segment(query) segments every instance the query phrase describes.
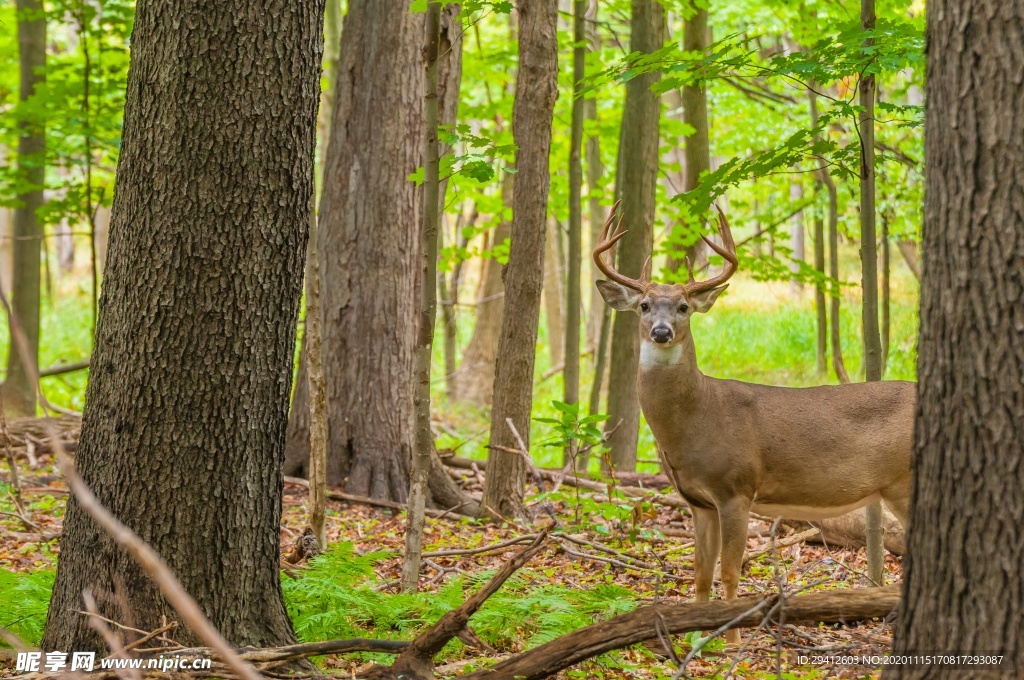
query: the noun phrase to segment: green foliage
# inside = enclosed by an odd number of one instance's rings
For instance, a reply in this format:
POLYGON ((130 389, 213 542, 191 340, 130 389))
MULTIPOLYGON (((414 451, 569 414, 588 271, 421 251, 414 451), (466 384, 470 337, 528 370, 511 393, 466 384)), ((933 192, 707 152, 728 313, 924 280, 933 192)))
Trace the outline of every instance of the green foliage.
MULTIPOLYGON (((52 590, 56 574, 56 569, 47 569, 31 572, 11 572, 0 568, 0 627, 8 630, 30 646, 38 646, 41 640, 52 590)), ((5 641, 0 638, 0 647, 10 647, 5 641)))
POLYGON ((581 417, 581 406, 578 402, 570 404, 556 400, 552 400, 551 404, 558 414, 557 418, 538 417, 533 419, 537 422, 546 423, 553 425, 554 436, 544 442, 544 446, 566 448, 571 444, 578 449, 585 446, 595 448, 601 446, 604 442, 603 435, 597 424, 605 421, 610 417, 606 414, 593 414, 581 417))
MULTIPOLYGON (((392 594, 379 591, 373 567, 393 554, 380 552, 357 555, 349 543, 334 545, 326 554, 312 560, 299 579, 283 579, 284 596, 299 639, 304 641, 363 636, 390 639, 408 639, 458 605, 494 573, 488 572, 451 580, 436 592, 404 593, 392 594)), ((556 583, 540 572, 524 569, 509 580, 472 619, 473 629, 487 642, 498 649, 517 649, 536 646, 596 621, 630 611, 637 605, 637 595, 622 587, 608 584, 587 590, 576 590, 556 583)), ((450 655, 462 646, 456 641, 449 644, 442 656, 450 655)))

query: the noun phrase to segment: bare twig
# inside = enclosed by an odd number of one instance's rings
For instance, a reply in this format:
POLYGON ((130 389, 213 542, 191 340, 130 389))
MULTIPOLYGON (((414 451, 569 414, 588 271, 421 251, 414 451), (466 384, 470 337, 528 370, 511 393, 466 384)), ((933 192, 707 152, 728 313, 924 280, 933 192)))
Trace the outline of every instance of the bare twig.
POLYGON ((536 540, 538 534, 528 534, 520 536, 498 543, 477 548, 457 549, 423 553, 423 558, 434 557, 444 557, 462 555, 473 555, 497 551, 519 543, 536 540))

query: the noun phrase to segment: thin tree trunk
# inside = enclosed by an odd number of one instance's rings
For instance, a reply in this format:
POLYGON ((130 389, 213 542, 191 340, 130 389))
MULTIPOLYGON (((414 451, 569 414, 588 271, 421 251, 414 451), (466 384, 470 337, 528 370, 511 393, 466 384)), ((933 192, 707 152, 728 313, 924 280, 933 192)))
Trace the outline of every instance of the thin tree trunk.
POLYGON ((494 403, 491 421, 489 467, 483 494, 481 513, 515 518, 521 515, 526 465, 520 456, 495 447, 515 450, 521 446, 505 419, 517 429, 523 444, 528 447, 532 401, 533 373, 544 265, 544 247, 549 180, 549 155, 554 107, 557 96, 558 51, 556 31, 557 5, 546 0, 521 0, 517 5, 519 21, 519 67, 513 111, 513 138, 518 147, 516 155, 517 178, 514 186, 512 234, 508 265, 505 275, 506 302, 502 320, 495 372, 494 403))
MULTIPOLYGON (((40 256, 43 227, 37 213, 44 203, 45 131, 41 120, 19 120, 17 168, 24 187, 17 196, 18 204, 14 211, 13 269, 11 299, 12 310, 25 334, 31 361, 38 367, 40 300, 40 256)), ((46 52, 46 22, 42 0, 16 0, 19 62, 20 68, 19 102, 28 102, 45 83, 46 52)), ((4 403, 10 415, 35 416, 37 386, 32 383, 20 353, 14 350, 14 338, 10 335, 6 378, 2 386, 4 403)))
POLYGON ((438 125, 438 59, 440 35, 441 4, 438 0, 427 5, 423 52, 425 69, 423 140, 424 170, 424 202, 422 216, 419 317, 417 327, 415 354, 415 447, 412 464, 402 581, 403 590, 416 593, 422 555, 425 504, 429 491, 427 485, 433 441, 430 425, 431 401, 430 394, 431 362, 436 313, 438 234, 439 213, 441 209, 440 192, 438 125))
MULTIPOLYGON (((843 360, 841 348, 840 319, 840 291, 838 287, 839 275, 838 234, 838 205, 837 188, 827 169, 823 168, 817 172, 817 180, 826 190, 828 198, 828 231, 830 294, 830 308, 829 312, 832 362, 837 379, 844 384, 850 382, 843 360)), ((817 127, 818 121, 817 96, 814 91, 814 83, 808 92, 812 123, 812 127, 817 127)))
MULTIPOLYGON (((867 381, 881 381, 882 358, 878 322, 877 252, 875 218, 874 127, 875 76, 869 72, 862 77, 860 84, 860 100, 861 110, 859 124, 861 140, 860 187, 861 235, 861 251, 863 302, 862 308, 865 376, 867 381)), ((880 501, 867 506, 866 521, 868 567, 867 571, 869 579, 878 585, 884 585, 884 551, 880 501)), ((862 27, 866 32, 875 28, 874 0, 862 0, 862 27)), ((870 38, 863 43, 866 50, 874 44, 870 38)))
MULTIPOLYGON (((74 463, 100 502, 160 554, 219 631, 232 645, 273 646, 295 642, 279 586, 279 533, 282 497, 280 468, 313 185, 314 146, 322 40, 322 3, 274 3, 256 8, 245 2, 224 2, 198 8, 182 1, 141 2, 137 6, 112 223, 112 232, 81 437, 74 463), (218 167, 218 182, 207 182, 209 167, 218 167)), ((42 645, 47 650, 103 651, 106 645, 80 612, 83 590, 91 589, 101 614, 150 631, 178 617, 137 563, 101 532, 73 497, 68 504, 61 541, 61 554, 42 645)), ((179 628, 174 638, 187 645, 198 643, 191 630, 179 628)))
POLYGON ((921 259, 918 250, 917 244, 907 239, 897 239, 897 246, 908 268, 919 282, 921 278, 921 259))
MULTIPOLYGON (((800 210, 793 215, 791 222, 790 239, 791 257, 790 269, 794 276, 790 281, 790 296, 797 297, 802 291, 803 285, 795 276, 799 271, 800 267, 799 262, 805 261, 805 240, 804 211, 800 210)), ((798 205, 802 203, 804 198, 802 182, 796 181, 790 185, 790 202, 798 205)))
MULTIPOLYGON (((1024 290, 1024 225, 1019 208, 1020 178, 1024 172, 1024 108, 1019 81, 1024 9, 1021 4, 987 0, 938 0, 929 4, 927 19, 927 106, 925 122, 925 205, 918 374, 919 380, 907 555, 903 563, 903 604, 896 625, 894 653, 969 654, 994 651, 1004 658, 1001 670, 959 669, 956 675, 968 678, 1019 678, 1024 667, 1024 592, 1019 565, 1024 564, 1021 523, 1024 500, 1024 436, 1024 345, 1019 341, 1022 325, 1020 291, 1024 290)), ((886 669, 885 677, 904 679, 950 677, 951 671, 927 665, 896 665, 886 669)))
MULTIPOLYGON (((570 155, 569 164, 569 203, 568 246, 566 289, 566 323, 563 380, 564 384, 563 399, 565 403, 574 404, 579 403, 580 355, 582 235, 582 146, 585 103, 582 96, 585 74, 585 15, 588 4, 585 0, 576 0, 573 4, 573 36, 575 44, 573 51, 573 80, 574 84, 571 114, 570 155)), ((565 449, 565 463, 574 463, 576 456, 575 447, 571 445, 565 449)))
POLYGON ((891 314, 891 253, 889 235, 889 223, 887 215, 883 212, 882 217, 881 247, 882 275, 881 308, 881 374, 884 378, 890 346, 891 314))
POLYGON ((820 207, 816 207, 814 217, 814 263, 819 279, 815 287, 816 335, 816 369, 818 374, 823 376, 827 374, 828 330, 827 326, 826 293, 825 283, 822 279, 825 275, 824 216, 820 213, 820 207))
MULTIPOLYGON (((650 89, 659 77, 654 72, 627 81, 620 140, 629 140, 628 144, 620 142, 620 156, 617 181, 622 201, 623 228, 629 231, 619 244, 617 269, 627 276, 637 277, 652 249, 656 186, 659 160, 659 99, 650 89)), ((638 317, 630 312, 616 313, 612 334, 609 386, 609 428, 615 428, 609 440, 612 464, 617 471, 635 471, 640 412, 636 388, 639 346, 638 317)), ((655 0, 632 0, 630 52, 650 52, 661 48, 663 31, 663 7, 655 0)))
MULTIPOLYGON (((306 343, 309 336, 310 260, 316 258, 317 244, 313 234, 318 233, 315 211, 312 217, 310 242, 307 248, 306 279, 307 300, 306 325, 299 353, 295 384, 289 414, 283 468, 284 475, 305 478, 309 474, 310 452, 310 414, 313 407, 308 400, 310 377, 307 370, 307 352, 306 343)), ((329 138, 335 86, 337 78, 336 67, 339 48, 341 22, 339 0, 326 0, 324 16, 324 34, 323 72, 327 77, 327 86, 321 93, 317 124, 319 153, 314 175, 315 188, 314 209, 323 189, 323 163, 329 138)), ((321 355, 321 377, 322 381, 322 359, 321 355)), ((316 267, 319 273, 319 262, 316 267)))
MULTIPOLYGON (((600 149, 600 139, 598 135, 590 135, 586 141, 586 165, 587 175, 589 239, 591 246, 597 242, 605 217, 605 210, 601 207, 600 186, 604 171, 600 149)), ((590 281, 590 291, 589 312, 587 328, 587 347, 593 351, 598 343, 603 320, 608 314, 608 307, 604 302, 594 282, 602 276, 591 258, 587 258, 589 263, 590 281)), ((587 120, 597 122, 597 108, 595 99, 586 99, 584 108, 587 120)))
MULTIPOLYGON (((498 260, 492 257, 485 260, 481 293, 476 306, 476 320, 471 338, 464 354, 456 377, 457 401, 489 407, 493 397, 495 364, 497 356, 498 341, 505 302, 505 286, 502 274, 504 268, 498 260)), ((507 241, 511 233, 511 225, 503 220, 494 231, 493 244, 498 245, 507 241)), ((514 182, 512 173, 503 178, 502 191, 504 205, 511 206, 514 182)))
POLYGON ((561 264, 557 243, 558 235, 558 224, 552 219, 546 231, 545 244, 546 244, 545 267, 542 298, 544 304, 548 342, 549 356, 552 370, 563 364, 564 350, 564 325, 562 309, 563 292, 561 264))
POLYGON ((306 260, 306 340, 308 344, 307 369, 310 436, 309 479, 310 527, 321 551, 327 547, 325 527, 326 497, 326 432, 326 414, 325 391, 322 364, 322 318, 320 304, 320 283, 318 259, 315 245, 318 229, 317 220, 311 205, 309 242, 306 260))
MULTIPOLYGON (((685 152, 684 191, 691 191, 698 186, 701 174, 710 170, 710 144, 706 84, 683 86, 682 93, 684 120, 695 131, 686 139, 685 152)), ((688 51, 702 52, 709 46, 708 8, 695 3, 694 14, 685 22, 683 40, 683 50, 688 51)), ((697 263, 701 250, 702 241, 698 239, 691 246, 687 247, 685 255, 690 258, 692 263, 697 263)), ((681 259, 671 259, 668 264, 669 270, 676 273, 685 262, 681 259)), ((654 49, 661 48, 660 36, 654 49)))
MULTIPOLYGON (((447 399, 453 403, 457 400, 458 338, 457 327, 457 307, 459 296, 460 274, 463 263, 461 259, 454 267, 450 280, 443 274, 438 275, 438 293, 441 299, 441 308, 444 338, 445 384, 447 399)), ((465 248, 469 241, 462 236, 462 214, 456 222, 454 239, 461 248, 465 248)), ((466 226, 471 228, 477 219, 475 209, 466 226)), ((443 228, 439 233, 439 239, 443 237, 443 228)), ((443 247, 443 243, 439 240, 439 249, 443 247)))

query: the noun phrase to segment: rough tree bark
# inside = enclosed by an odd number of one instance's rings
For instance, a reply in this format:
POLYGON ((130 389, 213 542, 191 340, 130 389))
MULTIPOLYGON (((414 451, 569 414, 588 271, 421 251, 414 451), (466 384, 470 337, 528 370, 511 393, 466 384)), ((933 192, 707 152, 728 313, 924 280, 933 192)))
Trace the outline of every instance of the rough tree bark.
MULTIPOLYGON (((12 310, 24 331, 32 361, 38 366, 40 302, 40 256, 43 227, 36 213, 44 204, 45 131, 40 121, 24 120, 18 123, 19 132, 17 158, 18 172, 26 187, 17 197, 19 204, 14 210, 13 231, 13 268, 11 298, 12 310)), ((45 84, 46 46, 46 22, 42 0, 18 0, 16 6, 18 17, 17 26, 20 70, 19 101, 26 102, 45 84)), ((4 403, 9 415, 34 416, 36 412, 36 387, 29 378, 20 353, 14 350, 14 338, 11 334, 8 345, 11 349, 8 355, 6 378, 2 386, 4 403)))
MULTIPOLYGON (((496 258, 488 258, 484 263, 483 282, 481 293, 476 305, 476 320, 471 338, 464 353, 456 378, 456 392, 458 401, 484 406, 491 406, 493 396, 495 364, 502 316, 505 304, 505 286, 502 275, 503 266, 496 258)), ((503 220, 495 229, 493 236, 493 245, 504 243, 510 237, 511 225, 503 220)), ((503 177, 502 192, 504 204, 511 207, 514 181, 511 173, 503 177)))
MULTIPOLYGON (((293 352, 312 193, 316 114, 322 43, 322 2, 293 4, 282 0, 257 8, 243 2, 224 2, 198 8, 184 2, 142 0, 137 6, 109 251, 81 438, 76 456, 76 467, 99 500, 162 556, 217 629, 234 645, 278 645, 295 641, 279 584, 279 527, 282 492, 281 468, 293 352)), ((106 645, 81 614, 83 589, 91 589, 102 614, 149 631, 177 616, 139 566, 93 523, 73 498, 69 502, 61 542, 61 554, 42 645, 45 649, 102 651, 106 645)), ((188 629, 175 636, 186 644, 198 642, 188 629)))
POLYGON ((412 14, 397 3, 356 3, 350 7, 343 24, 332 120, 321 203, 318 251, 323 282, 324 372, 328 405, 328 485, 344 484, 347 492, 403 502, 407 499, 413 432, 413 348, 417 315, 416 263, 421 192, 405 178, 422 164, 422 102, 423 72, 420 61, 424 14, 412 14))
POLYGON ((505 273, 506 300, 502 320, 495 371, 494 396, 490 433, 489 469, 481 503, 481 513, 516 518, 522 514, 523 487, 526 467, 522 457, 494 447, 516 450, 521 446, 505 421, 511 420, 528 448, 532 399, 533 375, 544 264, 545 231, 549 182, 549 155, 554 107, 557 96, 558 51, 556 33, 557 5, 549 0, 521 0, 517 5, 519 20, 519 66, 513 110, 513 137, 518 148, 516 155, 517 176, 513 193, 513 219, 508 266, 505 273))
MULTIPOLYGON (((928 8, 925 206, 918 375, 919 391, 915 433, 914 470, 903 584, 904 603, 896 629, 895 654, 923 651, 960 654, 999 651, 1009 663, 1001 671, 957 670, 958 677, 1019 677, 1024 667, 1024 583, 1019 574, 1024 555, 1021 527, 1024 516, 1024 435, 1024 345, 1019 341, 1024 322, 1020 300, 1024 286, 1024 222, 1021 217, 1021 175, 1024 171, 1024 103, 1019 78, 1024 51, 1024 6, 992 0, 936 0, 928 8)), ((948 678, 949 671, 938 666, 890 666, 886 678, 948 678)))
MULTIPOLYGON (((881 347, 878 320, 877 252, 875 218, 874 124, 875 76, 867 72, 860 80, 860 112, 859 129, 861 141, 860 184, 861 250, 863 301, 862 311, 865 377, 867 381, 881 381, 881 347)), ((884 555, 881 504, 877 501, 867 506, 866 515, 868 577, 877 585, 884 585, 884 555)), ((862 0, 861 21, 865 32, 875 28, 875 0, 862 0)), ((873 38, 864 40, 865 51, 873 46, 873 38)))
MULTIPOLYGON (((328 484, 343 484, 350 493, 400 501, 406 501, 413 439, 413 347, 418 310, 418 275, 420 191, 405 178, 422 163, 422 40, 424 15, 410 13, 400 3, 352 4, 344 21, 320 218, 319 254, 324 287, 324 369, 328 400, 328 484)), ((439 77, 446 88, 460 79, 460 49, 441 49, 448 62, 439 77)), ((444 12, 442 31, 454 46, 453 6, 444 12)))
MULTIPOLYGON (((622 202, 623 228, 629 231, 618 246, 617 270, 628 276, 637 277, 652 249, 656 186, 659 157, 658 153, 660 104, 659 99, 649 88, 658 80, 658 74, 647 74, 627 81, 620 140, 630 140, 627 144, 620 143, 620 155, 617 181, 622 202)), ((609 385, 608 428, 616 428, 609 441, 612 463, 617 471, 635 471, 640 412, 636 386, 639 348, 638 316, 631 313, 616 313, 612 333, 609 385)), ((663 7, 655 0, 632 0, 630 52, 652 52, 663 46, 663 7)))

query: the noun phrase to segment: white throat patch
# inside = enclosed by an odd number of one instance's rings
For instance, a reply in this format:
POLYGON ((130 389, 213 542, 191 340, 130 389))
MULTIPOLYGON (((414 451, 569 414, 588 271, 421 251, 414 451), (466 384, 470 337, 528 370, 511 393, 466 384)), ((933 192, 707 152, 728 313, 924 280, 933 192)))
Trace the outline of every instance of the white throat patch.
POLYGON ((680 360, 682 351, 682 343, 678 343, 666 348, 662 348, 656 343, 644 340, 641 343, 639 364, 641 368, 651 368, 678 364, 680 360))

